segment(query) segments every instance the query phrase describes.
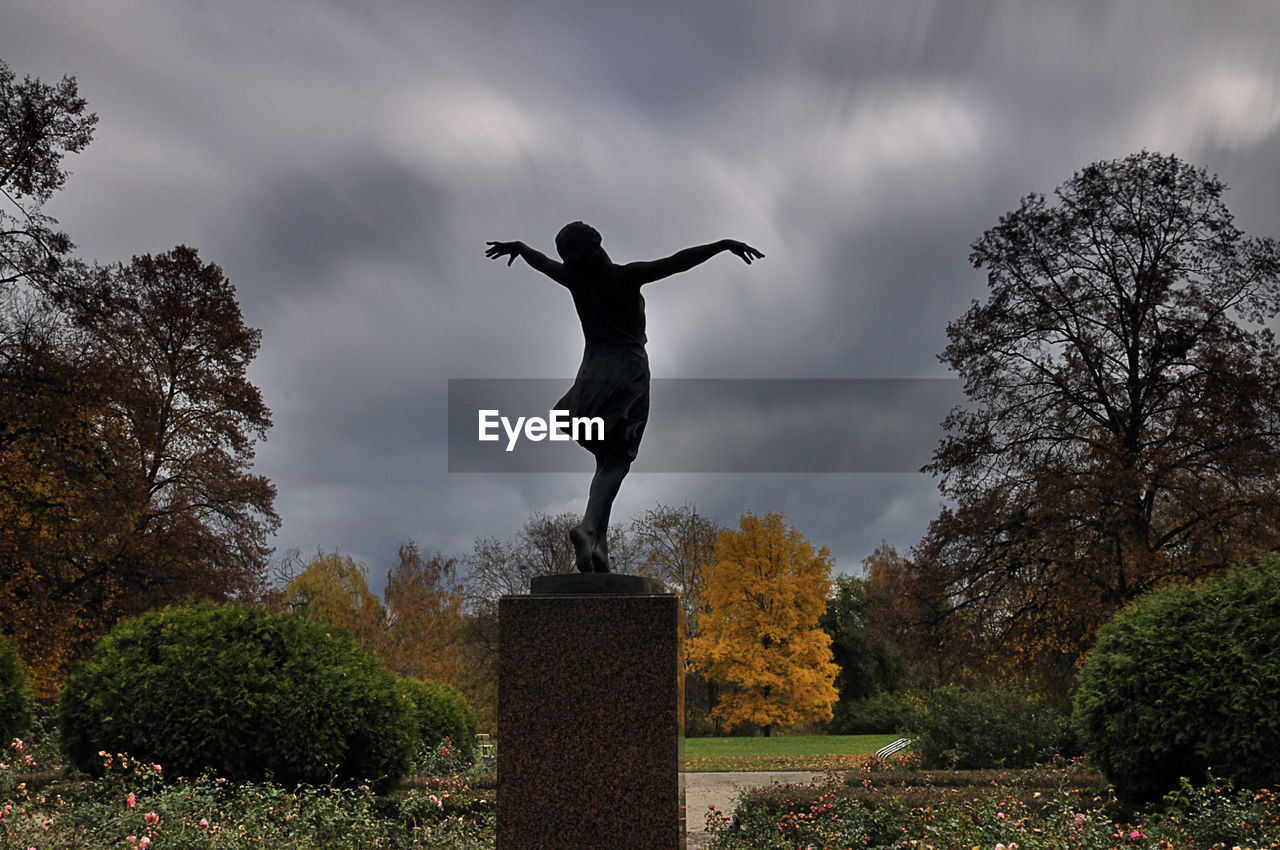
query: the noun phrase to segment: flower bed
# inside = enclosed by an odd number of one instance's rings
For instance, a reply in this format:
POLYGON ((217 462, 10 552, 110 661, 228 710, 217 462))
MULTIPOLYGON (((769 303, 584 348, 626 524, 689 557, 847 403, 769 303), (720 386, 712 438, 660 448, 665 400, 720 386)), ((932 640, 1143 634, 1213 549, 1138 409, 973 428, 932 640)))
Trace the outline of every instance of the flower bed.
POLYGON ((269 847, 278 848, 447 848, 471 850, 494 847, 493 774, 413 778, 388 795, 376 795, 368 785, 349 788, 303 786, 289 789, 270 782, 233 783, 209 774, 193 780, 166 779, 162 765, 140 762, 124 754, 101 754, 105 775, 99 779, 63 772, 56 747, 31 740, 15 741, 0 753, 0 847, 147 850, 214 850, 269 847))
POLYGON ((1141 850, 1204 850, 1215 848, 1280 848, 1280 808, 1270 791, 1238 791, 1219 781, 1199 790, 1186 785, 1159 805, 1135 813, 1123 810, 1103 778, 1076 765, 1020 772, 994 771, 915 772, 865 770, 843 776, 833 774, 824 782, 809 786, 773 786, 743 793, 734 815, 713 810, 706 815, 712 850, 856 848, 982 848, 988 850, 1107 850, 1114 847, 1141 850))

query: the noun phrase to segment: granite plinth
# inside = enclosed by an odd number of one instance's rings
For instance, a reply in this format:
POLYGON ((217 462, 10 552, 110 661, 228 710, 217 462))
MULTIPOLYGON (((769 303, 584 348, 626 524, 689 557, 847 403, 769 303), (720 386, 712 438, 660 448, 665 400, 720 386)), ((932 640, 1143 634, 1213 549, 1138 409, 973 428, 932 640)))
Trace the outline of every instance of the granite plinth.
POLYGON ((497 850, 546 850, 596 848, 603 850, 671 850, 685 847, 684 799, 679 764, 683 735, 683 675, 681 607, 676 596, 587 592, 502 597, 499 601, 499 657, 497 850))

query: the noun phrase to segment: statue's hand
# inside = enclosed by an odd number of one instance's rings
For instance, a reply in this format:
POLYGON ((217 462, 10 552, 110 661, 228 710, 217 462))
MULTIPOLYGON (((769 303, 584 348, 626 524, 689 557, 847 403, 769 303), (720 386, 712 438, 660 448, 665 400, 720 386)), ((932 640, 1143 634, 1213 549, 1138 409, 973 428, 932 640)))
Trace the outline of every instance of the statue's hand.
POLYGON ((756 249, 742 242, 734 240, 725 240, 727 250, 740 257, 745 263, 750 264, 755 260, 765 257, 762 253, 756 249))
POLYGON ((514 261, 520 254, 522 243, 518 241, 505 242, 493 241, 486 243, 490 246, 486 251, 486 257, 493 259, 499 259, 505 256, 509 257, 506 265, 511 266, 514 261))

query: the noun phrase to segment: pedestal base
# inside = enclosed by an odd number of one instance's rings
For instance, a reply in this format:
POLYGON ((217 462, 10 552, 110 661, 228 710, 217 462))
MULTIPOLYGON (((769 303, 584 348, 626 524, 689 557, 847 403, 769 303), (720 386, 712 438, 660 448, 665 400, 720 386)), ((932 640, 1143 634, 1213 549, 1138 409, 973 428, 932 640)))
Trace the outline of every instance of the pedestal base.
POLYGON ((553 595, 509 596, 499 599, 499 658, 497 850, 539 850, 597 848, 604 850, 671 850, 685 847, 684 804, 679 762, 683 738, 683 676, 681 607, 675 595, 611 595, 581 590, 553 595))

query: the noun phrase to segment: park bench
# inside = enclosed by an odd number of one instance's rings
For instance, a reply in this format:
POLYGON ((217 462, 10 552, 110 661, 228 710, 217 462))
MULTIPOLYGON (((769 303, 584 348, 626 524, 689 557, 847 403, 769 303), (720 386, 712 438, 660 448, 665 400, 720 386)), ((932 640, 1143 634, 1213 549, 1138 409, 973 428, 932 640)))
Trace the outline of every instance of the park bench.
POLYGON ((912 744, 910 738, 900 738, 877 750, 874 755, 876 759, 883 760, 912 744))
POLYGON ((489 734, 485 733, 478 733, 476 736, 478 746, 479 756, 482 761, 487 764, 493 759, 496 753, 496 743, 490 740, 489 734))

